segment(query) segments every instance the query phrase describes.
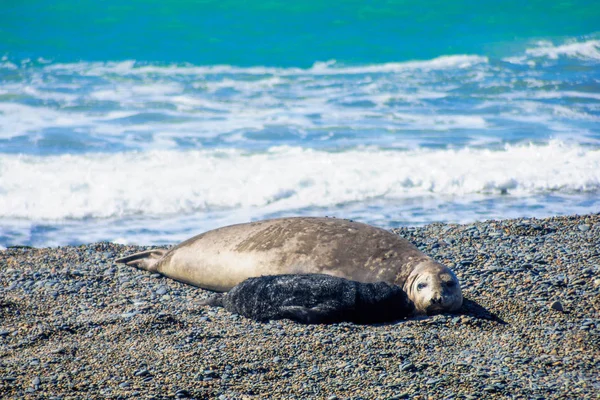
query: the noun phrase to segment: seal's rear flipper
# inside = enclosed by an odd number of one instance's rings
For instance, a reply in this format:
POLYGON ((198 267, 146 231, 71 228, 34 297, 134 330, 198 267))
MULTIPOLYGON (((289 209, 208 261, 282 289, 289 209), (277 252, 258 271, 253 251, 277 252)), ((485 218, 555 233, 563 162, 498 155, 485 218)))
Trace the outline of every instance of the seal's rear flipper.
POLYGON ((169 251, 165 249, 153 249, 117 259, 116 258, 115 262, 124 264, 138 268, 144 270, 152 272, 156 272, 156 265, 161 258, 169 251))

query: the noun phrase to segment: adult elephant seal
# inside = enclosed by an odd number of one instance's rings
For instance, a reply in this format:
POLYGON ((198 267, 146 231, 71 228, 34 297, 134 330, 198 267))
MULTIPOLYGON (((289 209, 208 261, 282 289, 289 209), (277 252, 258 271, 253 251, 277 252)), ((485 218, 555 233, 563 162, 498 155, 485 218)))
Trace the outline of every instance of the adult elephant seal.
POLYGON ((416 313, 427 314, 458 310, 462 304, 462 293, 458 280, 453 272, 421 252, 406 240, 386 230, 351 221, 332 218, 297 217, 266 220, 229 226, 206 232, 185 241, 169 250, 150 250, 115 260, 151 272, 157 272, 179 281, 214 291, 226 291, 248 278, 266 275, 316 273, 331 275, 366 283, 385 282, 401 286, 414 304, 416 313))

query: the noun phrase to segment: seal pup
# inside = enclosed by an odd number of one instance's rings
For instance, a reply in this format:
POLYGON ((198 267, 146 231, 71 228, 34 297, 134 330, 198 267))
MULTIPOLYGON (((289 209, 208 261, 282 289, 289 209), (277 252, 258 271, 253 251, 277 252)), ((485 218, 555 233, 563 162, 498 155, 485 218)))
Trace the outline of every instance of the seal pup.
POLYGON ((175 280, 214 291, 226 291, 248 278, 269 275, 304 273, 318 273, 341 277, 365 283, 384 282, 402 287, 420 314, 454 311, 461 307, 463 298, 460 285, 455 275, 450 269, 427 256, 406 240, 386 230, 361 223, 335 218, 293 217, 258 221, 228 226, 206 232, 185 241, 170 249, 155 249, 120 258, 115 261, 155 273, 160 273, 175 280))
POLYGON ((283 275, 271 275, 247 279, 225 294, 218 294, 200 304, 204 305, 221 306, 227 310, 255 320, 262 321, 281 319, 289 319, 306 324, 334 323, 345 321, 363 324, 390 322, 410 316, 414 313, 414 305, 400 287, 383 282, 371 283, 363 283, 323 274, 287 274, 283 275))

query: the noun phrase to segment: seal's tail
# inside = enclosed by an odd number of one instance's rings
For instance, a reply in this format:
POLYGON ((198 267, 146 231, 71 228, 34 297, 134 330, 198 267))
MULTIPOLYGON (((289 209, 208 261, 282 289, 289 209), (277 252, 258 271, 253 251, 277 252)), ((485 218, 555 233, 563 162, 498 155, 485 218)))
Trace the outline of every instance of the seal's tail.
POLYGON ((219 293, 197 303, 201 306, 206 306, 206 305, 210 306, 223 307, 223 299, 225 295, 224 293, 219 293))
POLYGON ((164 249, 154 249, 146 251, 137 253, 132 255, 120 258, 115 260, 115 262, 124 264, 138 268, 144 270, 152 272, 156 272, 157 262, 166 254, 168 250, 164 249))

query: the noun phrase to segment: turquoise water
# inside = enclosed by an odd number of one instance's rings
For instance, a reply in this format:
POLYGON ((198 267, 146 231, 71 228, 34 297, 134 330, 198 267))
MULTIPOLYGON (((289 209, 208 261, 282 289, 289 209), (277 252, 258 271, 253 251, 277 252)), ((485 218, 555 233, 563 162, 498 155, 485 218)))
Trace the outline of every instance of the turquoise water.
POLYGON ((600 3, 589 1, 300 1, 19 1, 5 0, 0 8, 0 248, 12 245, 49 246, 107 241, 144 244, 174 243, 211 228, 263 218, 297 215, 326 215, 348 218, 388 228, 404 225, 600 212, 600 3))
POLYGON ((415 1, 270 1, 115 0, 99 1, 31 0, 6 0, 0 12, 0 53, 17 60, 41 57, 61 62, 133 60, 170 63, 187 62, 197 65, 214 65, 308 67, 315 62, 334 59, 343 64, 381 63, 433 58, 441 55, 472 54, 502 57, 524 49, 533 40, 553 40, 590 34, 600 30, 600 3, 596 1, 477 1, 473 0, 415 1))

